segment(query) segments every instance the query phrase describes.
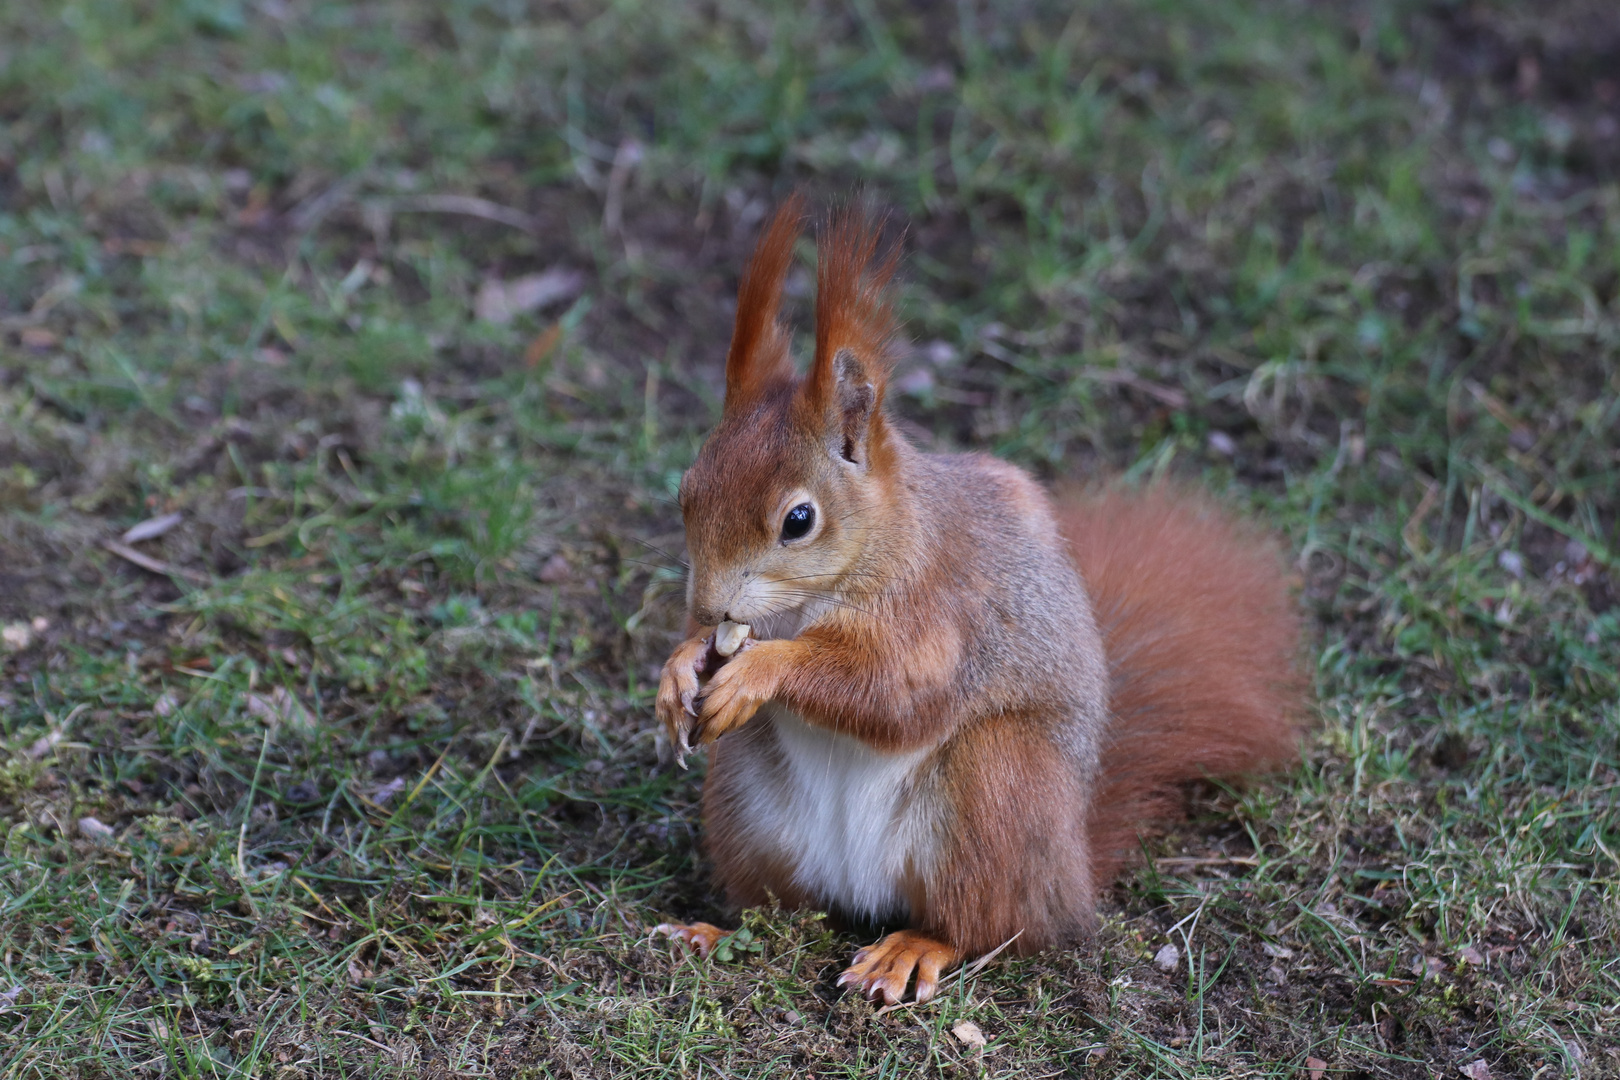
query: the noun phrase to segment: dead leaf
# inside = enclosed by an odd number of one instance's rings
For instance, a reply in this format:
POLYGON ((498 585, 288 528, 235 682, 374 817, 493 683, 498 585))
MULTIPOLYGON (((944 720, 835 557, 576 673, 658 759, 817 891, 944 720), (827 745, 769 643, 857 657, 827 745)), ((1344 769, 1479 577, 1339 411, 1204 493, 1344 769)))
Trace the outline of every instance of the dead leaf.
POLYGON ((537 310, 577 294, 584 286, 584 274, 562 267, 553 267, 547 271, 506 281, 495 279, 486 280, 478 291, 474 304, 476 316, 479 320, 497 324, 506 324, 518 315, 537 310))
POLYGON ((982 1050, 987 1044, 988 1040, 977 1025, 971 1021, 964 1020, 958 1023, 951 1029, 954 1036, 965 1045, 982 1050))
POLYGON ((1328 1062, 1315 1057, 1307 1057, 1305 1064, 1310 1080, 1324 1080, 1325 1072, 1328 1067, 1328 1062))
POLYGON ((28 327, 23 329, 19 335, 22 345, 28 349, 42 351, 47 350, 57 345, 59 341, 57 335, 50 330, 43 327, 28 327))
POLYGON ((550 356, 559 343, 562 335, 562 327, 560 323, 554 323, 533 339, 525 350, 524 359, 527 367, 536 368, 550 356))
POLYGON ((172 577, 178 577, 201 583, 207 580, 204 576, 192 571, 172 566, 160 560, 152 558, 120 541, 104 540, 101 545, 107 550, 133 564, 154 573, 172 577))
POLYGON ((175 512, 145 520, 133 526, 122 535, 121 539, 124 544, 132 544, 160 537, 180 523, 183 519, 183 513, 175 512))
POLYGON ((112 840, 115 835, 115 829, 92 816, 87 816, 78 820, 77 826, 80 836, 88 840, 98 842, 106 842, 112 840))
POLYGON ((35 740, 24 753, 30 760, 39 760, 45 757, 64 737, 64 733, 58 729, 48 733, 35 740))
POLYGON ((302 702, 285 687, 277 686, 272 689, 268 695, 249 693, 245 699, 248 711, 268 724, 283 723, 300 732, 308 732, 315 729, 317 722, 302 702))
POLYGON ((110 237, 103 240, 102 248, 109 255, 127 255, 139 257, 150 257, 163 253, 163 244, 157 241, 136 238, 110 237))
POLYGON ((935 389, 935 377, 933 372, 925 367, 918 367, 894 380, 892 385, 898 392, 914 396, 925 396, 935 389))
POLYGON ((1477 1059, 1459 1067, 1459 1071, 1470 1080, 1490 1080, 1491 1074, 1488 1066, 1483 1059, 1477 1059))
POLYGON ((1485 959, 1479 951, 1472 946, 1464 946, 1456 955, 1459 960, 1473 966, 1483 966, 1485 963, 1485 959))
POLYGON ((571 569, 565 557, 561 553, 552 555, 541 568, 538 577, 541 582, 550 584, 565 581, 570 577, 571 569))
POLYGON ((380 806, 385 805, 396 795, 404 790, 405 784, 403 777, 396 777, 375 789, 370 797, 372 802, 380 806))

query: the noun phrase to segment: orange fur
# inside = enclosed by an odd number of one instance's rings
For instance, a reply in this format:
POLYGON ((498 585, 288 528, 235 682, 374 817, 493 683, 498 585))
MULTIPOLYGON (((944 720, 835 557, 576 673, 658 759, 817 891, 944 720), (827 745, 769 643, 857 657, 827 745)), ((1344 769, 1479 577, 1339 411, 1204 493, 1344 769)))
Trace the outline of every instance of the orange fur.
POLYGON ((1111 715, 1088 824, 1095 875, 1105 885, 1137 848, 1138 831, 1178 812, 1180 788, 1190 781, 1247 777, 1285 765, 1294 757, 1305 686, 1296 666, 1300 628, 1276 546, 1255 530, 1241 527, 1197 496, 1162 489, 1138 494, 1108 492, 1061 508, 1060 521, 1074 549, 1102 636, 1109 666, 1111 715))
POLYGON ((740 286, 733 336, 727 357, 725 412, 733 413, 751 406, 771 385, 791 380, 793 372, 789 351, 789 336, 778 319, 783 287, 792 259, 794 246, 802 230, 803 200, 795 194, 780 207, 758 242, 740 286))
POLYGON ((813 402, 824 405, 829 401, 835 378, 834 358, 841 350, 848 350, 875 366, 879 387, 885 378, 895 326, 888 286, 898 263, 898 247, 878 259, 879 230, 859 208, 845 207, 836 213, 818 244, 815 351, 806 387, 813 402))
POLYGON ((1085 843, 1080 843, 1087 801, 1085 780, 1047 739, 1045 717, 1004 715, 997 724, 977 726, 965 731, 946 757, 950 771, 944 782, 953 802, 954 827, 943 856, 943 870, 932 883, 924 910, 912 912, 915 924, 969 955, 979 955, 1010 941, 1014 952, 1026 955, 1080 937, 1090 926, 1095 885, 1085 843))

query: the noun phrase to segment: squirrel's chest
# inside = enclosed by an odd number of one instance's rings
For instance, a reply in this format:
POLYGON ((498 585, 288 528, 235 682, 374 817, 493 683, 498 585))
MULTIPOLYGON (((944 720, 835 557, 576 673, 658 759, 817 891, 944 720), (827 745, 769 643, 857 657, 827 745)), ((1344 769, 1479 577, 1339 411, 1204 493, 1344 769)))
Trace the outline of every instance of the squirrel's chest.
POLYGON ((753 775, 743 776, 750 827, 765 854, 778 855, 794 868, 795 885, 820 902, 854 915, 881 917, 906 913, 906 883, 926 879, 938 846, 938 809, 926 776, 927 749, 897 754, 879 754, 860 741, 804 723, 796 714, 778 708, 757 718, 769 725, 735 764, 753 775))

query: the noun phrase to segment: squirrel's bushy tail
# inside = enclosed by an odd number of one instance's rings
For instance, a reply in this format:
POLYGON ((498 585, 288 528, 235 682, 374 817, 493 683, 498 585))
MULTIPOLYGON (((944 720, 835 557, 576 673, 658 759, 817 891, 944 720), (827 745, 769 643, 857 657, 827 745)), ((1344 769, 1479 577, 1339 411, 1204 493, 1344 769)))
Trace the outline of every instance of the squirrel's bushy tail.
POLYGON ((1244 528, 1196 496, 1161 489, 1142 493, 1110 492, 1072 501, 1062 508, 1062 526, 1072 545, 1103 637, 1111 680, 1109 729, 1101 751, 1100 773, 1088 825, 1094 880, 1104 887, 1137 849, 1140 830, 1177 814, 1188 781, 1239 777, 1276 768, 1295 759, 1306 684, 1298 669, 1299 625, 1279 551, 1266 537, 1244 528))

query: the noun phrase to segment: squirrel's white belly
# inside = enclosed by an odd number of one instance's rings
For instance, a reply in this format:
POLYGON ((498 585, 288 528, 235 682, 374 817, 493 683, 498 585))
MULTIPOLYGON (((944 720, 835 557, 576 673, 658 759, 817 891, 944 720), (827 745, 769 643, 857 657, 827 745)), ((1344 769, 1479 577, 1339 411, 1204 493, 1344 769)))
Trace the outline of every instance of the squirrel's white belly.
POLYGON ((795 882, 816 900, 850 914, 878 918, 905 915, 908 905, 901 887, 908 875, 926 877, 939 844, 937 823, 930 807, 936 800, 917 797, 929 748, 894 754, 881 754, 860 741, 807 724, 796 713, 768 706, 756 720, 772 725, 780 757, 775 761, 757 759, 750 764, 776 774, 770 782, 747 783, 750 825, 765 845, 781 852, 796 869, 795 882))

